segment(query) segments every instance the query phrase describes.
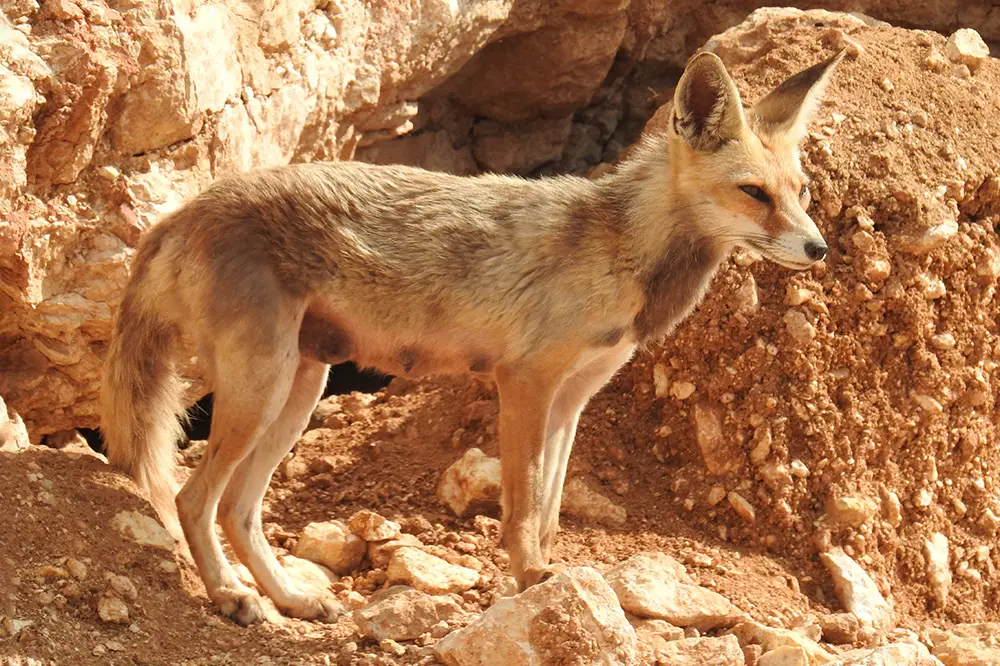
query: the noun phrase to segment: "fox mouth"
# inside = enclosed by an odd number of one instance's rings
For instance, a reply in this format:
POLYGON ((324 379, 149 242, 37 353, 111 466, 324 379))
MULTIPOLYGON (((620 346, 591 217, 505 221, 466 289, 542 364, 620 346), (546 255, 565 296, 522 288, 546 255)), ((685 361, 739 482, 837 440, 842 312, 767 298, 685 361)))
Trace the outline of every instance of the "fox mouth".
POLYGON ((747 237, 744 241, 748 247, 752 248, 771 261, 789 269, 798 270, 804 270, 810 268, 818 262, 809 260, 805 261, 797 261, 789 258, 776 250, 768 244, 763 243, 758 240, 747 237))

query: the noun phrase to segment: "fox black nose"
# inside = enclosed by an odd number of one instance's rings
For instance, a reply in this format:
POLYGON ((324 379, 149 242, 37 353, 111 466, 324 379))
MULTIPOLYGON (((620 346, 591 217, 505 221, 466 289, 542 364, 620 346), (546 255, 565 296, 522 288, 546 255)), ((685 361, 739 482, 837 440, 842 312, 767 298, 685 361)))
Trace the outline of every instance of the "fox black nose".
POLYGON ((806 243, 804 249, 807 256, 814 261, 819 261, 826 257, 828 250, 828 246, 823 242, 810 241, 806 243))

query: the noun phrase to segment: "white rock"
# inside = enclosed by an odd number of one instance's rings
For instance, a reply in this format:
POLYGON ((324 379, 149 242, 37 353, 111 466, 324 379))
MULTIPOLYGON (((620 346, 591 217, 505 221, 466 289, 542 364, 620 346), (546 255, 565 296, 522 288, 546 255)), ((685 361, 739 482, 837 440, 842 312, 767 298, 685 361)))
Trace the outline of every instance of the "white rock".
POLYGON ((374 512, 366 510, 361 510, 354 514, 348 521, 348 527, 353 534, 366 541, 383 541, 400 537, 401 529, 399 524, 385 518, 374 512))
POLYGON ((866 648, 848 651, 840 655, 836 661, 830 663, 829 666, 942 666, 941 662, 929 654, 924 646, 918 643, 894 643, 871 649, 866 648))
POLYGON ((1 396, 0 398, 0 451, 14 452, 26 449, 29 445, 29 437, 23 420, 14 410, 7 407, 1 396))
POLYGON ((877 511, 877 505, 875 501, 867 497, 852 495, 839 496, 831 495, 826 503, 826 516, 836 525, 857 528, 871 520, 877 511))
POLYGON ((862 625, 879 630, 888 630, 893 623, 892 609, 880 593, 874 580, 848 555, 840 547, 820 554, 820 558, 832 576, 835 593, 845 609, 854 614, 862 625))
POLYGON ((746 621, 732 628, 731 633, 737 637, 741 645, 755 644, 760 645, 764 653, 781 650, 780 654, 789 655, 786 657, 794 660, 795 650, 800 650, 806 654, 809 666, 817 666, 821 664, 826 664, 834 660, 834 656, 813 640, 797 631, 766 626, 753 621, 746 621), (791 651, 781 649, 786 647, 796 649, 791 651))
POLYGON ((564 488, 560 512, 565 515, 576 517, 589 522, 612 526, 621 526, 627 521, 627 513, 625 508, 589 487, 583 479, 576 477, 567 481, 564 488))
POLYGON ((758 666, 811 666, 808 654, 803 648, 795 646, 784 645, 763 654, 758 662, 758 666))
POLYGON ((638 666, 636 635, 617 602, 614 593, 599 573, 588 567, 568 569, 516 596, 500 600, 472 624, 448 635, 435 646, 435 655, 447 666, 536 666, 558 663, 600 666, 638 666))
POLYGON ((749 522, 755 522, 755 510, 752 504, 736 491, 730 491, 727 496, 730 506, 739 517, 749 522))
POLYGON ((694 627, 702 631, 711 629, 728 627, 740 621, 743 616, 742 612, 718 593, 699 586, 689 577, 683 565, 663 553, 643 553, 633 557, 611 570, 606 576, 624 611, 640 618, 662 619, 678 627, 694 627))
POLYGON ((431 631, 434 626, 461 613, 461 607, 452 599, 439 596, 435 597, 415 589, 403 586, 394 586, 373 594, 366 606, 355 611, 351 616, 363 636, 376 639, 409 640, 431 631))
POLYGON ((332 583, 337 581, 338 577, 331 569, 312 561, 285 553, 280 559, 281 564, 294 579, 302 581, 324 590, 332 583))
POLYGON ((101 620, 108 623, 125 624, 129 623, 129 610, 126 604, 122 600, 115 597, 101 597, 98 602, 97 607, 99 616, 101 620))
POLYGON ((480 448, 471 448, 457 461, 447 468, 441 478, 436 490, 436 497, 457 516, 463 516, 468 510, 488 505, 494 505, 499 502, 501 483, 501 467, 499 458, 488 457, 480 448))
POLYGON ((741 666, 745 663, 743 651, 737 638, 731 634, 719 637, 709 637, 687 638, 669 642, 656 651, 657 664, 662 664, 670 666, 741 666))
POLYGON ((785 324, 786 330, 791 337, 800 344, 805 345, 812 341, 816 335, 815 327, 808 321, 805 315, 801 311, 793 309, 786 312, 782 319, 785 324))
POLYGON ((666 366, 661 363, 656 363, 653 367, 653 378, 654 390, 656 397, 665 397, 668 395, 669 383, 666 366))
POLYGON ((133 511, 120 511, 113 517, 111 524, 122 536, 144 546, 149 546, 169 551, 173 550, 176 542, 166 529, 152 517, 133 511))
POLYGON ((696 389, 695 385, 691 382, 687 381, 677 381, 672 384, 669 391, 670 395, 676 399, 682 401, 686 400, 693 395, 696 389))
POLYGON ((949 563, 949 545, 947 537, 939 531, 931 535, 925 542, 924 550, 928 583, 933 601, 938 608, 942 608, 946 606, 949 592, 952 581, 952 576, 949 563))
POLYGON ((953 63, 967 65, 973 72, 990 54, 989 48, 978 32, 970 28, 964 28, 958 30, 948 37, 945 48, 946 55, 953 63))
POLYGON ((310 523, 304 529, 293 550, 294 555, 327 567, 336 574, 345 575, 359 568, 366 552, 366 543, 348 530, 344 524, 339 521, 331 521, 322 523, 310 523))
POLYGON ((994 666, 1000 663, 1000 643, 997 639, 1000 634, 1000 623, 961 624, 954 626, 949 630, 930 630, 929 635, 932 645, 931 650, 935 657, 948 666, 994 666))
POLYGON ((394 553, 400 548, 409 546, 418 548, 423 545, 419 539, 411 534, 404 533, 398 538, 380 542, 374 542, 368 543, 367 548, 368 557, 372 567, 383 569, 387 567, 394 553))
POLYGON ((430 594, 443 594, 453 592, 459 593, 472 588, 479 580, 479 573, 472 569, 452 564, 440 558, 413 547, 405 547, 397 549, 389 563, 387 571, 389 584, 404 584, 430 594))

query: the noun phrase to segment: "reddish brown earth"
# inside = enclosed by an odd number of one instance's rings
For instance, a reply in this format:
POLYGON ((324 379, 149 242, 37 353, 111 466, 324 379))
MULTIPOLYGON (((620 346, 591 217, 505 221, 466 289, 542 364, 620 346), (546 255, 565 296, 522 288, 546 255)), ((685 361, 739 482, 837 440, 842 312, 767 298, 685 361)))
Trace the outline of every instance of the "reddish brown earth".
MULTIPOLYGON (((616 530, 565 518, 556 553, 559 560, 605 568, 643 550, 662 550, 686 562, 693 576, 760 621, 790 626, 799 615, 841 611, 817 552, 831 544, 843 546, 874 576, 899 613, 900 625, 918 630, 1000 618, 996 514, 1000 515, 1000 456, 996 448, 997 314, 995 285, 1000 269, 996 226, 1000 220, 1000 64, 990 59, 973 74, 928 65, 928 53, 944 51, 944 37, 899 29, 843 29, 863 52, 841 64, 803 153, 804 167, 813 180, 811 213, 832 247, 827 261, 811 271, 796 274, 740 252, 724 267, 704 304, 668 341, 639 357, 592 402, 582 420, 570 472, 628 509, 628 523, 616 530), (924 541, 936 531, 949 538, 954 582, 945 608, 932 606, 924 574, 924 541), (720 418, 725 450, 712 464, 734 462, 731 472, 711 476, 698 443, 694 405, 720 418), (840 527, 826 514, 829 500, 848 495, 868 501, 873 508, 858 527, 840 527), (714 485, 739 492, 757 511, 753 523, 736 515, 725 500, 711 507, 706 500, 714 485), (914 253, 914 241, 951 214, 956 232, 929 252, 914 253), (653 366, 659 362, 678 394, 691 395, 656 397, 653 366), (789 466, 787 481, 765 483, 761 470, 767 464, 789 466), (750 453, 770 432, 767 458, 752 463, 750 453), (901 521, 888 509, 890 492, 901 500, 901 521)), ((170 554, 126 542, 108 524, 118 510, 150 510, 128 482, 91 456, 36 449, 0 457, 0 637, 18 620, 34 623, 0 642, 0 663, 21 664, 27 656, 48 664, 166 664, 433 663, 411 644, 405 657, 391 657, 356 636, 350 619, 328 626, 293 620, 242 629, 216 616, 191 568, 169 573, 160 565, 170 554), (139 591, 129 626, 102 623, 95 609, 108 584, 104 574, 126 575, 139 591), (70 556, 89 568, 84 581, 42 575, 70 556)), ((492 520, 452 518, 433 495, 442 470, 473 445, 495 456, 495 393, 469 379, 444 379, 420 383, 396 382, 366 407, 358 395, 338 400, 345 409, 306 435, 273 481, 264 510, 273 547, 287 550, 303 525, 371 509, 395 520, 457 562, 477 563, 491 580, 479 593, 487 605, 506 566, 492 520)), ((785 33, 779 20, 719 49, 748 103, 780 79, 828 55, 839 40, 828 27, 799 26, 785 33)), ((367 595, 383 584, 384 571, 365 569, 333 586, 367 595)))

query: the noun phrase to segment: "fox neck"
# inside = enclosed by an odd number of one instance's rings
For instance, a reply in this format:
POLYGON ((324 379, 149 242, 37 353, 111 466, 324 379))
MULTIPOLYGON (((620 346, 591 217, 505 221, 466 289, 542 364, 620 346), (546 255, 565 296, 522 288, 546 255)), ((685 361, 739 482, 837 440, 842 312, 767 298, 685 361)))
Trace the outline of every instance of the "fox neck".
POLYGON ((670 333, 702 300, 712 279, 731 248, 725 241, 704 231, 706 225, 698 223, 697 217, 701 204, 687 200, 677 188, 669 157, 669 137, 647 137, 633 155, 621 164, 618 169, 598 182, 605 197, 622 202, 617 207, 625 218, 622 227, 625 243, 636 283, 642 294, 642 303, 633 320, 633 332, 639 344, 646 344, 670 333))

